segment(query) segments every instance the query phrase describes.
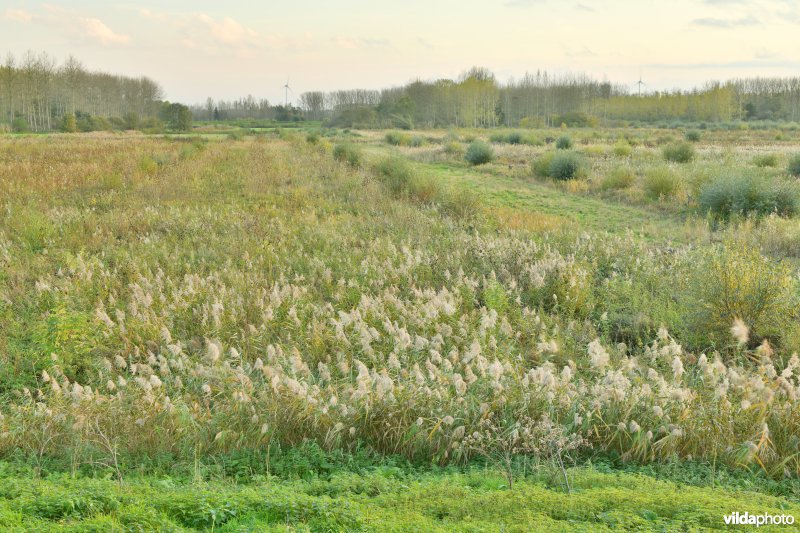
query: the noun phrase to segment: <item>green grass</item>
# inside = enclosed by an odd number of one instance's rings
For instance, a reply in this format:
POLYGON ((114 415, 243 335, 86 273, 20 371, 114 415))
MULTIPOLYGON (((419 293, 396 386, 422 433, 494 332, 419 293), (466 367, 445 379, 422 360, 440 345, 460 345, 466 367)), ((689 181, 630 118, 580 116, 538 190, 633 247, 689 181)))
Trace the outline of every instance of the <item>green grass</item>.
POLYGON ((622 235, 630 231, 649 240, 682 242, 691 240, 698 233, 676 216, 658 213, 647 209, 579 194, 572 194, 548 185, 507 176, 486 173, 444 163, 423 164, 421 166, 432 176, 452 185, 459 185, 472 190, 491 205, 535 212, 560 218, 567 224, 590 230, 622 235))
POLYGON ((195 481, 152 476, 134 477, 121 484, 110 480, 55 475, 39 479, 19 473, 0 478, 0 526, 5 530, 69 531, 124 530, 180 531, 189 530, 243 531, 261 530, 292 531, 497 531, 592 531, 606 528, 657 531, 684 529, 722 529, 724 515, 734 511, 756 513, 800 515, 800 506, 796 499, 725 487, 695 486, 633 472, 604 472, 594 467, 572 468, 568 473, 573 492, 569 495, 554 476, 539 474, 518 480, 509 491, 502 477, 490 470, 475 468, 466 470, 416 473, 393 467, 377 467, 363 473, 338 471, 325 479, 283 479, 263 476, 243 485, 229 480, 195 481))

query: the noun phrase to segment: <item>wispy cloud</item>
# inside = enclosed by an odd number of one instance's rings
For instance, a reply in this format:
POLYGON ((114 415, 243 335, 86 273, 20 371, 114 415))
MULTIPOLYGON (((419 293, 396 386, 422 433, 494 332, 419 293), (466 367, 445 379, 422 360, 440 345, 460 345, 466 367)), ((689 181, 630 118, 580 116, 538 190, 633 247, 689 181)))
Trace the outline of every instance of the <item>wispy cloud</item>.
POLYGON ((594 12, 596 11, 593 7, 583 4, 579 3, 575 5, 576 10, 588 12, 594 12))
POLYGON ((691 22, 693 25, 713 28, 726 29, 731 29, 739 27, 744 27, 760 25, 761 23, 758 19, 752 16, 735 19, 725 19, 709 17, 710 18, 701 18, 695 19, 691 22))
POLYGON ((83 34, 89 39, 105 45, 114 44, 127 44, 131 38, 127 35, 116 33, 104 23, 100 20, 96 18, 87 18, 79 17, 76 21, 83 31, 83 34))
POLYGON ((23 9, 6 9, 3 13, 2 19, 17 22, 30 22, 33 18, 33 14, 23 9))
POLYGON ((382 39, 366 38, 354 37, 338 36, 332 38, 330 42, 339 47, 349 49, 359 49, 383 47, 389 46, 389 41, 382 39))
POLYGON ((234 19, 229 17, 225 17, 218 21, 206 14, 201 13, 197 15, 197 19, 206 26, 212 39, 223 45, 236 46, 257 45, 259 36, 257 32, 243 25, 234 19))

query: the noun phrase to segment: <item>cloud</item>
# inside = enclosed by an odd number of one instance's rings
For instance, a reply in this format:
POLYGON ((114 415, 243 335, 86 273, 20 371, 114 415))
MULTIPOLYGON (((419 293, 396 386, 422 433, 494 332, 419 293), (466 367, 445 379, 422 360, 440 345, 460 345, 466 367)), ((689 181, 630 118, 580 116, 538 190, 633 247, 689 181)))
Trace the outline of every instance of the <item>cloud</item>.
POLYGON ((196 16, 208 29, 212 38, 216 41, 221 44, 232 46, 238 46, 255 45, 260 34, 249 28, 244 26, 234 19, 229 17, 224 17, 221 21, 217 21, 208 15, 202 13, 196 16))
POLYGON ((17 22, 29 22, 33 19, 33 15, 29 12, 25 10, 21 9, 6 9, 2 17, 5 21, 6 20, 17 22))
POLYGON ((83 31, 83 34, 90 39, 105 45, 114 44, 127 44, 130 40, 130 36, 116 33, 104 23, 100 20, 96 18, 86 18, 80 17, 76 21, 83 31))
POLYGON ((348 49, 360 49, 384 47, 389 46, 389 41, 382 39, 367 38, 347 37, 338 36, 332 38, 331 41, 337 46, 348 49))
POLYGON ((588 12, 595 12, 595 9, 590 6, 583 4, 579 3, 575 5, 576 10, 588 12))
POLYGON ((730 29, 740 27, 754 26, 762 24, 759 20, 752 16, 735 19, 705 18, 694 19, 691 23, 694 25, 722 29, 730 29))

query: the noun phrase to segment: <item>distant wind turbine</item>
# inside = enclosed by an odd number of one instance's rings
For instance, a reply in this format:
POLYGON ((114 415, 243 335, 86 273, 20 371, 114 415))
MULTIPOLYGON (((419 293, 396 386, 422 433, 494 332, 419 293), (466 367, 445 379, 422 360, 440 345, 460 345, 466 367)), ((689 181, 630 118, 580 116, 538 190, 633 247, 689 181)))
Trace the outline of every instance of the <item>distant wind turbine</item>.
POLYGON ((638 85, 638 95, 641 96, 642 86, 645 85, 646 85, 642 80, 642 75, 640 70, 640 76, 639 81, 634 84, 634 85, 638 85))
POLYGON ((289 84, 289 77, 287 77, 287 81, 285 85, 284 84, 285 94, 285 107, 289 108, 288 107, 288 96, 289 92, 293 92, 290 87, 289 84))

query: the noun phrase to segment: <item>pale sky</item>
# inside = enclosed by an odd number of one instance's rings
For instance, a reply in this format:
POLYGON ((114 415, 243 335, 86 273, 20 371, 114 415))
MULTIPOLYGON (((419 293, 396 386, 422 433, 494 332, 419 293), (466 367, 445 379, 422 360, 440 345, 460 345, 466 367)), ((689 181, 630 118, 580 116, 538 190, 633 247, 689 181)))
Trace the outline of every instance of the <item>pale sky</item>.
POLYGON ((169 100, 196 103, 208 97, 231 99, 249 94, 281 104, 285 96, 282 87, 288 75, 295 98, 303 91, 345 88, 380 88, 404 84, 413 79, 451 78, 474 65, 488 67, 502 81, 541 69, 557 72, 587 73, 595 78, 633 85, 641 73, 647 89, 689 88, 710 79, 726 79, 739 76, 800 76, 800 0, 391 0, 321 0, 249 1, 171 0, 124 3, 96 0, 43 2, 19 0, 0 0, 0 52, 46 51, 60 60, 72 53, 89 69, 129 75, 146 75, 161 83, 169 100))

